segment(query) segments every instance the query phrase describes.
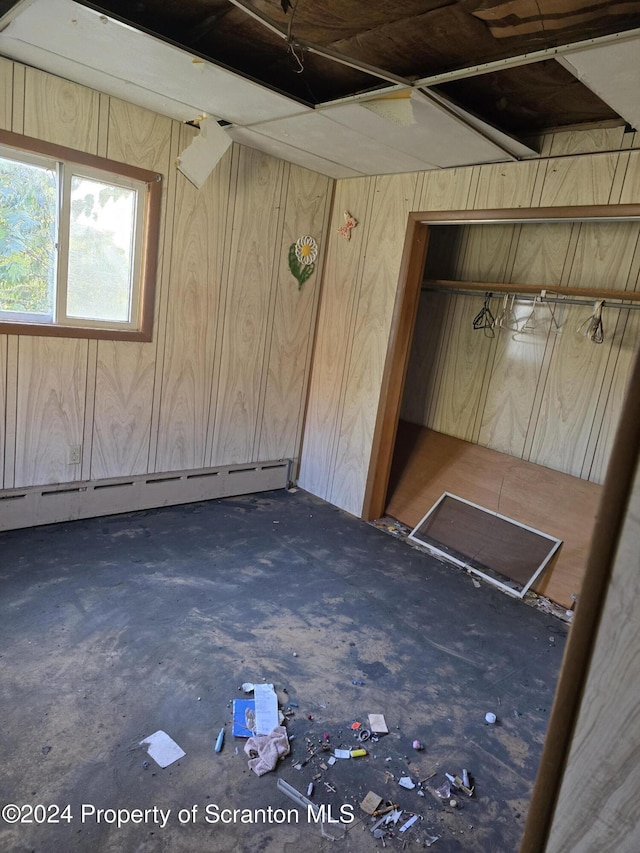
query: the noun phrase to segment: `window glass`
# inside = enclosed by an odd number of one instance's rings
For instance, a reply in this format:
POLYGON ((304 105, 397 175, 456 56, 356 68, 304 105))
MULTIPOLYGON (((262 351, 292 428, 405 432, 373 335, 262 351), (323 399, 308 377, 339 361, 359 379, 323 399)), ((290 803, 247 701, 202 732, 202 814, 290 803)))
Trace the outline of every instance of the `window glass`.
POLYGON ((50 321, 53 315, 57 257, 56 248, 57 235, 58 175, 55 166, 20 161, 0 156, 0 313, 21 316, 29 315, 29 321, 50 321))
POLYGON ((134 247, 137 191, 127 188, 75 175, 71 179, 71 205, 67 283, 67 301, 66 312, 69 317, 112 322, 130 322, 131 302, 134 273, 134 247))
POLYGON ((28 334, 147 341, 151 341, 163 177, 155 172, 0 129, 0 334, 28 334))

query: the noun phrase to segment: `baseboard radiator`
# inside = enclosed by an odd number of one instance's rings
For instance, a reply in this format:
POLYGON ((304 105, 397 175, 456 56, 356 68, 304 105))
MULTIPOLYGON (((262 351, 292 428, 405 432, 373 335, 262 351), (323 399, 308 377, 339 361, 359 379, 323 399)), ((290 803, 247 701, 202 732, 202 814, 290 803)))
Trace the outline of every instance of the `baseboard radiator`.
POLYGON ((270 462, 141 475, 131 477, 78 482, 0 491, 0 531, 15 529, 187 503, 284 488, 289 484, 291 460, 278 460, 270 462))

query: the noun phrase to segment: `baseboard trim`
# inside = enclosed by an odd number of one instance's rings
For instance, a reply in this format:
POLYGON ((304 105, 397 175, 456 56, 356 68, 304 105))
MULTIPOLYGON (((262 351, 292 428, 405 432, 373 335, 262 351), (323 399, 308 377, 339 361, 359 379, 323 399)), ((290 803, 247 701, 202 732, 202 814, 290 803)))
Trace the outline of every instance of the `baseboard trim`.
POLYGON ((92 481, 83 481, 0 491, 0 531, 4 531, 105 515, 109 515, 283 488, 289 484, 291 461, 287 460, 275 460, 270 462, 150 474, 92 481))

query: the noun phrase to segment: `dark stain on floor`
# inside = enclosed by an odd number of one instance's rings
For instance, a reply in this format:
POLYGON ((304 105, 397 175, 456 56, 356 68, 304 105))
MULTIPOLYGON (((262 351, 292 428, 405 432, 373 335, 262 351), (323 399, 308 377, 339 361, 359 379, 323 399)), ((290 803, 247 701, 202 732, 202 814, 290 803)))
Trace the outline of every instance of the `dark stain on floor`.
POLYGON ((406 810, 398 827, 414 812, 419 817, 412 827, 385 840, 388 849, 422 849, 432 837, 434 852, 516 853, 541 751, 566 638, 565 624, 488 586, 475 587, 468 575, 305 493, 282 491, 0 534, 0 800, 24 808, 15 824, 11 808, 0 821, 0 849, 14 853, 112 853, 199 853, 203 851, 367 851, 383 848, 369 831, 373 821, 358 806, 369 790, 406 810), (273 683, 284 702, 298 703, 288 723, 292 753, 272 772, 258 778, 248 769, 242 741, 230 736, 231 703, 244 681, 273 683), (275 786, 280 778, 304 793, 314 780, 314 802, 325 805, 333 819, 354 813, 355 821, 327 827, 347 834, 333 842, 275 786), (323 767, 330 753, 320 749, 326 734, 332 747, 358 746, 352 722, 367 724, 368 713, 383 713, 390 733, 365 746, 370 754, 323 767), (139 741, 161 728, 187 752, 180 761, 162 770, 147 755, 139 741), (455 795, 456 809, 428 790, 467 768, 476 786, 473 798, 455 795), (222 809, 265 810, 268 821, 213 822, 222 809), (109 823, 116 810, 140 809, 141 823, 109 823), (424 785, 408 791, 397 782, 403 774, 424 785), (309 756, 308 748, 320 751, 299 771, 292 762, 309 756), (221 726, 227 730, 223 751, 213 752, 221 726), (498 715, 495 726, 484 722, 488 710, 498 715), (163 828, 159 811, 170 812, 163 828))

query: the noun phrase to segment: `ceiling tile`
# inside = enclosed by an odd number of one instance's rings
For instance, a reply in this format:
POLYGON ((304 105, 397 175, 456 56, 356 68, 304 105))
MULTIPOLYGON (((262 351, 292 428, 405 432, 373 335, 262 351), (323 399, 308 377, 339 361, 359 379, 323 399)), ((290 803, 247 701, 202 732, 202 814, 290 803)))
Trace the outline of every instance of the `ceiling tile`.
POLYGON ((148 91, 150 101, 142 105, 153 107, 157 103, 167 104, 163 112, 176 118, 192 119, 202 112, 235 123, 249 123, 305 112, 308 107, 253 82, 191 55, 185 51, 69 0, 34 0, 20 11, 0 35, 0 50, 6 55, 20 61, 36 61, 38 67, 135 102, 148 91))
POLYGON ((635 129, 640 129, 640 99, 638 95, 640 88, 640 37, 603 46, 572 52, 559 60, 563 66, 574 73, 577 78, 611 106, 635 129))

